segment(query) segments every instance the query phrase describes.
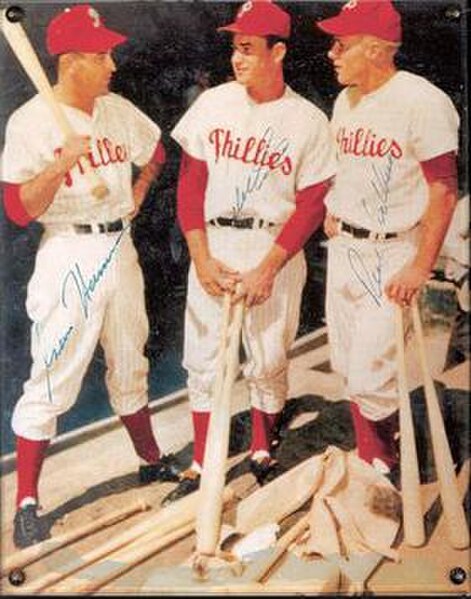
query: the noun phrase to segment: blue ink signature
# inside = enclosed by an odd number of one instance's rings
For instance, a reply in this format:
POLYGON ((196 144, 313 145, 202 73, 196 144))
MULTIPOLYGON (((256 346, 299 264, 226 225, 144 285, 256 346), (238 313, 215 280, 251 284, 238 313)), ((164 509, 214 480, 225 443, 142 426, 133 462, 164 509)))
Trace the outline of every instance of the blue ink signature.
POLYGON ((78 294, 85 319, 88 319, 89 313, 89 306, 93 299, 94 294, 108 268, 110 265, 124 234, 128 227, 123 229, 109 252, 101 262, 91 276, 85 279, 79 264, 75 263, 74 267, 68 271, 63 281, 61 297, 62 303, 65 308, 68 307, 66 295, 67 295, 68 283, 72 282, 73 286, 72 288, 78 294))
MULTIPOLYGON (((48 356, 46 353, 42 355, 46 371, 46 382, 49 400, 52 404, 53 399, 51 382, 49 373, 55 361, 57 361, 65 350, 71 336, 75 329, 74 325, 69 325, 67 329, 62 333, 57 342, 57 345, 53 347, 48 356)), ((34 324, 34 325, 37 338, 39 342, 41 338, 41 328, 38 322, 34 324)))
MULTIPOLYGON (((376 207, 377 219, 380 225, 386 225, 386 219, 389 209, 390 183, 392 175, 393 161, 392 155, 388 154, 386 167, 380 169, 376 164, 372 164, 373 178, 370 182, 370 186, 371 186, 377 201, 376 207)), ((362 205, 370 217, 372 216, 368 205, 368 201, 364 198, 362 200, 362 205)))
MULTIPOLYGON (((236 185, 236 194, 235 205, 233 208, 233 213, 235 217, 240 214, 250 194, 261 189, 270 173, 270 167, 261 165, 254 165, 248 175, 243 189, 236 185)), ((283 138, 273 146, 271 146, 275 136, 275 133, 270 125, 265 131, 261 140, 267 142, 267 147, 273 147, 271 151, 280 154, 280 159, 284 158, 288 153, 290 143, 288 139, 283 138)))
POLYGON ((369 270, 364 261, 360 252, 353 248, 348 248, 348 257, 352 271, 353 271, 357 279, 362 285, 378 306, 382 306, 382 276, 383 258, 380 252, 376 249, 377 262, 375 267, 373 270, 369 270))
MULTIPOLYGON (((68 306, 66 299, 66 291, 69 280, 75 284, 75 289, 79 296, 81 306, 85 319, 88 319, 90 311, 90 303, 94 300, 93 295, 97 289, 110 265, 124 234, 131 225, 127 225, 121 232, 110 250, 89 278, 86 281, 81 270, 80 265, 76 262, 73 268, 68 271, 63 281, 61 295, 62 304, 67 310, 68 306)), ((52 387, 50 377, 50 372, 55 362, 57 362, 65 350, 72 336, 76 329, 73 324, 69 324, 60 335, 56 343, 48 352, 44 353, 42 357, 46 371, 46 381, 48 397, 51 403, 53 400, 52 387)), ((34 323, 35 332, 39 342, 40 341, 42 332, 40 323, 34 323)))

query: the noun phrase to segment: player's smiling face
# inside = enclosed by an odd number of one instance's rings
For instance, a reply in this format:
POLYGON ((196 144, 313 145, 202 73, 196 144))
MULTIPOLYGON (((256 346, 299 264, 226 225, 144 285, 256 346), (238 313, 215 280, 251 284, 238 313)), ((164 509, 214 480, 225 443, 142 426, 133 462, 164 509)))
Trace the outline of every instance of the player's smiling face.
POLYGON ((233 51, 231 62, 236 80, 247 88, 262 86, 263 82, 270 79, 275 71, 277 63, 275 58, 276 52, 274 48, 269 48, 266 39, 263 37, 239 34, 235 34, 233 40, 233 51))
POLYGON ((355 85, 359 84, 364 76, 365 70, 367 63, 365 55, 364 36, 355 35, 353 36, 344 36, 335 38, 328 53, 328 57, 332 61, 338 81, 343 85, 355 85))
POLYGON ((102 53, 83 53, 77 54, 78 60, 76 74, 76 78, 91 97, 97 97, 108 93, 112 75, 116 70, 116 66, 112 57, 111 52, 104 52, 102 53))

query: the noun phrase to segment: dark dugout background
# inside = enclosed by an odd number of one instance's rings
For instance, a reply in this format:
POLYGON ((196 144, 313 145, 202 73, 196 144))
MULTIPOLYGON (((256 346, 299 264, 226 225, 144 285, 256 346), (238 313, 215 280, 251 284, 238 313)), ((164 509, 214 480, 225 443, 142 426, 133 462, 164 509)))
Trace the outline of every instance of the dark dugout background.
MULTIPOLYGON (((139 216, 134 221, 133 232, 146 282, 146 298, 151 331, 147 351, 151 364, 150 399, 184 386, 185 376, 181 367, 182 335, 188 256, 183 238, 176 223, 176 186, 180 152, 168 135, 185 110, 203 75, 212 87, 230 78, 230 37, 215 33, 218 25, 231 21, 239 5, 232 2, 122 1, 92 3, 109 26, 129 36, 129 41, 115 52, 118 69, 111 88, 131 100, 162 127, 168 159, 161 179, 153 185, 139 216)), ((467 90, 465 85, 466 29, 465 2, 412 0, 394 3, 403 16, 404 39, 397 66, 426 77, 450 95, 462 118, 462 149, 460 157, 460 188, 467 192, 467 114, 467 90)), ((31 363, 29 349, 30 338, 29 323, 25 312, 26 288, 34 266, 34 259, 41 232, 40 226, 34 224, 22 229, 6 221, 2 212, 1 229, 1 453, 14 450, 10 422, 13 406, 21 394, 31 363)), ((339 89, 326 56, 330 39, 312 26, 314 21, 337 13, 343 3, 327 1, 280 2, 292 15, 293 33, 285 66, 286 80, 297 91, 315 103, 329 115, 339 89)), ((102 351, 98 349, 88 372, 77 405, 58 423, 60 433, 110 415, 103 378, 105 367, 102 351)), ((322 323, 324 303, 325 252, 322 246, 323 234, 318 231, 305 246, 310 274, 305 288, 299 335, 312 330, 322 323)), ((36 92, 0 35, 1 90, 0 95, 0 139, 2 148, 8 115, 36 92)), ((44 65, 54 81, 54 64, 45 51, 45 33, 49 18, 72 3, 37 2, 1 3, 2 8, 14 4, 25 9, 24 25, 44 65)))

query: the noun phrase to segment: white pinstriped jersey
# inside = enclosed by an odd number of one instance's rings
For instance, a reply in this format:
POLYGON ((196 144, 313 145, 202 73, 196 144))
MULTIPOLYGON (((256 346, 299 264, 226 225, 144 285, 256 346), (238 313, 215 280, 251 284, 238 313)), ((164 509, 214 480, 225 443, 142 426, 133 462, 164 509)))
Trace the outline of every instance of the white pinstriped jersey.
POLYGON ((375 231, 399 231, 409 229, 420 220, 428 200, 428 189, 419 163, 458 149, 459 117, 449 97, 442 91, 422 77, 401 70, 379 89, 365 96, 352 108, 349 103, 348 89, 343 90, 335 103, 332 121, 333 131, 337 146, 338 167, 335 184, 326 202, 330 212, 348 222, 375 231))
POLYGON ((297 191, 330 178, 334 173, 335 166, 332 140, 326 116, 316 107, 287 86, 282 97, 274 101, 257 104, 252 100, 243 86, 236 82, 230 82, 208 90, 199 96, 173 130, 172 135, 187 153, 197 159, 206 161, 209 173, 205 199, 205 220, 221 216, 255 216, 280 224, 288 220, 295 208, 295 195, 297 191))
MULTIPOLYGON (((116 94, 110 94, 97 98, 92 116, 68 105, 62 105, 74 131, 81 135, 90 135, 92 150, 88 160, 111 191, 104 199, 96 199, 92 194, 79 161, 67 174, 52 203, 38 220, 44 224, 63 223, 83 223, 112 221, 125 216, 134 209, 131 184, 132 164, 143 166, 150 160, 161 137, 161 129, 129 101, 116 94)), ((50 109, 41 96, 36 95, 13 113, 7 126, 5 147, 2 158, 2 180, 11 183, 24 183, 39 174, 58 154, 63 143, 63 136, 51 113, 50 109)))

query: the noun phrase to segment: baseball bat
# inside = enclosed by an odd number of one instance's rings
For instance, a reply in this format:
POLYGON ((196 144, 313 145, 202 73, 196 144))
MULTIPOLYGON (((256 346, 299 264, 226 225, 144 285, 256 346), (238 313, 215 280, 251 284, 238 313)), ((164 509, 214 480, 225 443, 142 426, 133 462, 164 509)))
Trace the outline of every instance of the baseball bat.
POLYGON ((432 445, 444 516, 446 521, 449 541, 452 547, 456 549, 464 549, 468 547, 470 542, 469 531, 462 502, 459 491, 450 449, 435 387, 429 368, 426 352, 421 320, 417 303, 412 305, 412 315, 419 352, 419 356, 424 383, 426 401, 432 445))
MULTIPOLYGON (((0 18, 1 28, 13 52, 19 61, 31 81, 52 112, 57 124, 65 138, 73 135, 74 131, 63 110, 56 98, 50 83, 35 51, 27 35, 20 22, 10 22, 6 15, 7 11, 3 10, 0 18)), ((84 173, 93 195, 98 199, 104 198, 110 191, 85 158, 81 163, 84 173)))
POLYGON ((290 546, 305 530, 309 528, 309 514, 304 516, 295 524, 278 540, 272 553, 267 559, 263 561, 256 572, 251 578, 252 581, 257 582, 264 582, 268 577, 276 565, 287 551, 290 546))
POLYGON ((106 585, 111 583, 127 573, 161 551, 194 532, 194 521, 177 528, 164 535, 158 535, 158 530, 146 535, 128 547, 124 548, 120 551, 109 556, 109 560, 113 563, 112 567, 103 568, 103 573, 86 575, 86 571, 81 571, 75 576, 69 579, 67 578, 58 584, 45 590, 47 594, 76 594, 87 595, 96 592, 106 585))
POLYGON ((414 430, 410 400, 407 382, 404 340, 404 331, 403 312, 401 307, 395 306, 395 325, 397 356, 399 403, 400 449, 401 487, 403 514, 404 539, 406 544, 413 547, 419 547, 425 543, 425 532, 420 490, 420 479, 414 430))
MULTIPOLYGON (((198 491, 178 500, 155 513, 150 515, 144 520, 112 537, 107 541, 97 546, 86 553, 80 555, 80 559, 74 559, 67 563, 60 566, 57 571, 51 570, 44 575, 22 586, 22 591, 26 594, 36 594, 94 563, 130 544, 146 535, 151 530, 155 530, 159 535, 164 535, 195 520, 198 501, 198 491)), ((231 501, 234 497, 234 493, 228 485, 224 490, 223 501, 231 501)))
POLYGON ((240 336, 245 304, 241 301, 234 306, 232 319, 227 336, 225 330, 229 319, 228 314, 231 309, 230 302, 230 295, 226 294, 224 298, 223 311, 223 323, 218 361, 218 370, 212 397, 212 406, 206 445, 203 470, 201 475, 200 492, 196 521, 196 555, 210 556, 215 554, 219 538, 221 522, 222 506, 222 493, 224 488, 225 468, 229 442, 230 424, 230 407, 231 393, 239 362, 239 350, 240 336))
POLYGON ((123 509, 116 510, 100 518, 85 525, 58 536, 46 540, 38 544, 29 547, 6 558, 2 565, 2 576, 7 574, 12 568, 21 568, 31 564, 72 543, 93 534, 102 529, 113 525, 141 511, 147 510, 150 506, 143 501, 139 501, 123 509))

